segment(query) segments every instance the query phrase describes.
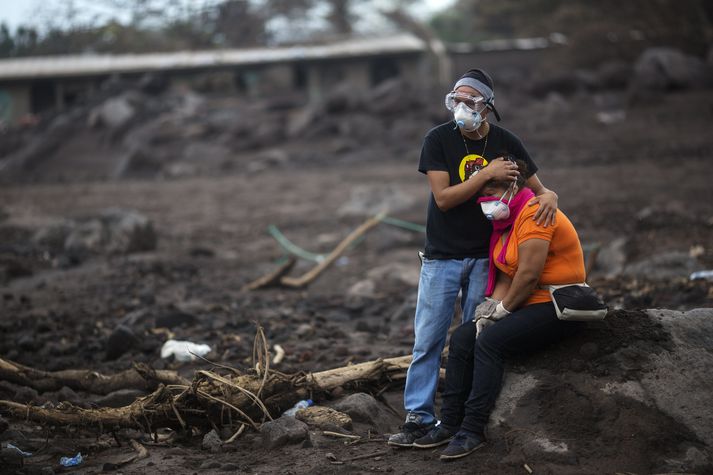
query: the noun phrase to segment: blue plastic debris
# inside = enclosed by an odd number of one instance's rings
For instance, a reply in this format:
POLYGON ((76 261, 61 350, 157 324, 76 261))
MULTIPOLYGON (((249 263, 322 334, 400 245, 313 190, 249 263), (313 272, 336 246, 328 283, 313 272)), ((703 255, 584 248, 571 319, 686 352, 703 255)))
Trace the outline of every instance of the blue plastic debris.
POLYGON ((24 457, 28 457, 32 456, 32 453, 26 452, 17 447, 10 443, 7 443, 6 446, 7 448, 12 449, 13 449, 22 456, 24 457))
POLYGON ((81 464, 83 460, 81 453, 77 453, 77 455, 71 458, 67 457, 61 457, 59 464, 65 467, 70 467, 77 466, 81 464))

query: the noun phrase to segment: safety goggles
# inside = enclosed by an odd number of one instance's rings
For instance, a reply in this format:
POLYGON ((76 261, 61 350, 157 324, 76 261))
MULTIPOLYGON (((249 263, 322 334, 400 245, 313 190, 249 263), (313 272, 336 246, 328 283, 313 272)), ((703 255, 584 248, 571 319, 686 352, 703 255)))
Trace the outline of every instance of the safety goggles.
POLYGON ((462 103, 467 107, 475 112, 482 112, 487 106, 487 104, 482 96, 473 96, 465 93, 452 91, 445 96, 445 106, 450 111, 454 111, 458 104, 462 103))

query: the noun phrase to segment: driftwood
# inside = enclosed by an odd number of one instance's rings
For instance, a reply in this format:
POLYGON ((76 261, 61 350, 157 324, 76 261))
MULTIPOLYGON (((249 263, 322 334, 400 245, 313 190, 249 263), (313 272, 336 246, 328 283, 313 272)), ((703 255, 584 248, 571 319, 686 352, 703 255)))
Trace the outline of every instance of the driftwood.
POLYGON ((403 356, 362 363, 315 373, 304 373, 289 375, 271 371, 260 374, 259 365, 257 374, 223 376, 211 371, 197 371, 191 384, 164 384, 151 394, 138 399, 131 405, 119 408, 84 409, 65 403, 53 408, 31 406, 10 401, 0 401, 0 411, 14 418, 25 419, 52 425, 75 425, 110 430, 117 428, 134 428, 150 432, 162 427, 168 427, 179 430, 191 427, 207 428, 214 426, 246 424, 258 429, 261 422, 271 418, 271 414, 289 407, 297 401, 315 393, 325 393, 339 387, 374 385, 384 384, 395 379, 403 379, 412 356, 403 356))
POLYGON ((11 361, 0 358, 0 380, 6 380, 15 384, 30 387, 41 392, 60 390, 64 385, 74 390, 104 395, 120 389, 139 389, 149 391, 155 390, 160 384, 171 385, 186 385, 191 384, 174 371, 162 370, 155 370, 143 364, 135 364, 133 368, 111 376, 107 376, 90 370, 66 370, 51 372, 34 369, 11 361))
POLYGON ((300 277, 291 277, 284 275, 291 269, 294 262, 289 261, 285 264, 276 270, 247 284, 243 289, 250 290, 256 290, 265 287, 279 284, 286 287, 299 288, 306 286, 313 281, 333 263, 348 247, 372 228, 379 224, 387 214, 383 212, 369 219, 363 223, 345 238, 320 262, 314 267, 300 277))
POLYGON ((290 257, 287 261, 275 270, 247 284, 242 288, 245 290, 256 290, 261 288, 273 286, 279 284, 281 278, 287 274, 294 266, 297 260, 293 257, 290 257))

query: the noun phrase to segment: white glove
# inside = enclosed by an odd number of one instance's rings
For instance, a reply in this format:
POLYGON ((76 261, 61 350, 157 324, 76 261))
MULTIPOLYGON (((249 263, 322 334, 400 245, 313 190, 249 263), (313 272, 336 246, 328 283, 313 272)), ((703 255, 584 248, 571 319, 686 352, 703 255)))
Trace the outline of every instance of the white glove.
POLYGON ((489 318, 490 318, 497 321, 510 314, 511 312, 504 307, 502 301, 500 301, 494 311, 489 318))
POLYGON ((497 322, 487 317, 480 317, 475 321, 476 329, 476 339, 477 339, 481 332, 486 328, 497 322))
POLYGON ((474 320, 477 322, 478 319, 482 317, 489 317, 492 315, 500 301, 493 299, 489 297, 486 297, 483 302, 476 307, 474 316, 474 320))

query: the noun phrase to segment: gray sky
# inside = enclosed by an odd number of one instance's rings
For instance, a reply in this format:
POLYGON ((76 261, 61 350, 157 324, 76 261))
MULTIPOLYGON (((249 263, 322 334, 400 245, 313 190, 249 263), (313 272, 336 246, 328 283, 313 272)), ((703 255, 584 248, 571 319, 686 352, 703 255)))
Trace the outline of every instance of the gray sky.
MULTIPOLYGON (((6 23, 13 32, 20 24, 35 24, 40 23, 44 20, 43 15, 60 8, 63 4, 67 5, 67 0, 0 0, 0 23, 6 23)), ((423 0, 424 9, 412 13, 419 16, 426 15, 430 13, 447 7, 453 4, 455 0, 423 0)), ((186 0, 193 1, 203 3, 203 0, 186 0)))

